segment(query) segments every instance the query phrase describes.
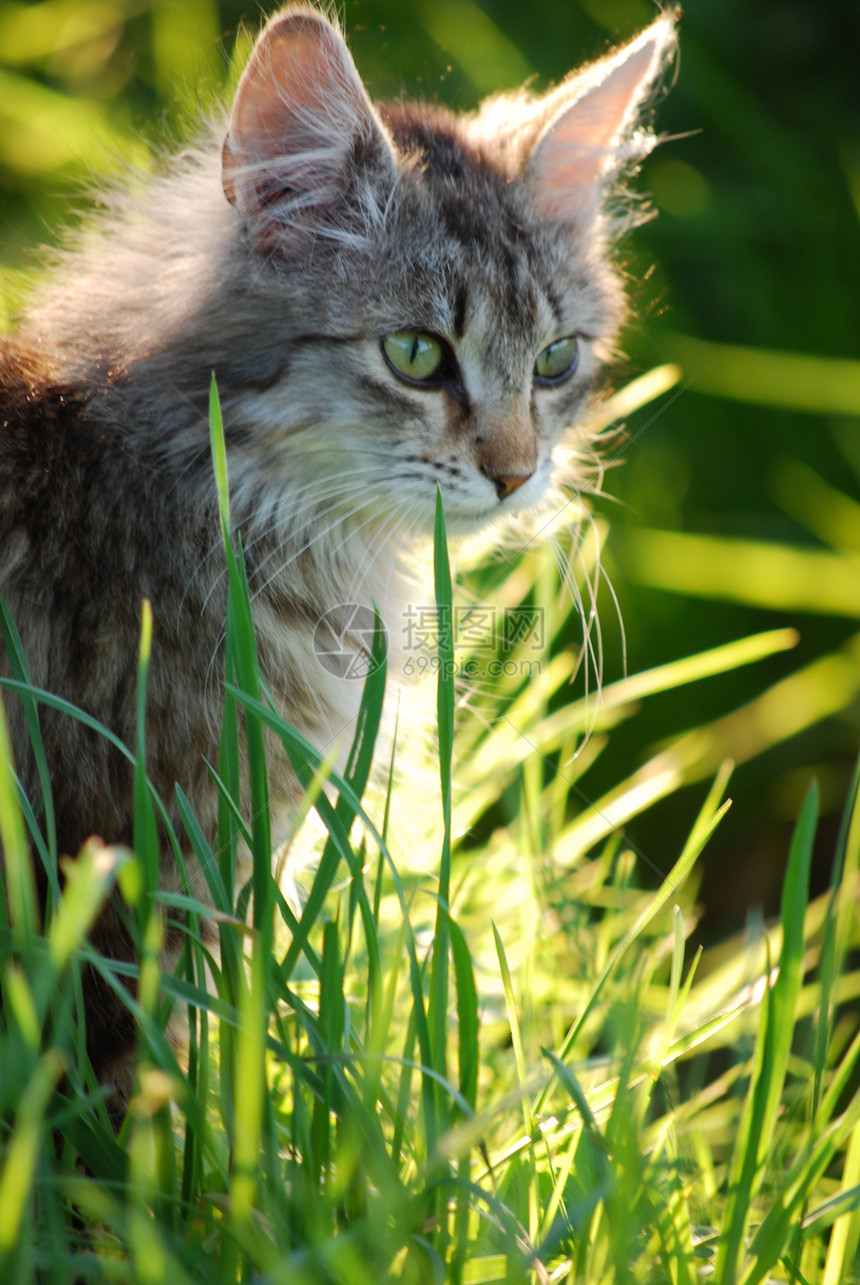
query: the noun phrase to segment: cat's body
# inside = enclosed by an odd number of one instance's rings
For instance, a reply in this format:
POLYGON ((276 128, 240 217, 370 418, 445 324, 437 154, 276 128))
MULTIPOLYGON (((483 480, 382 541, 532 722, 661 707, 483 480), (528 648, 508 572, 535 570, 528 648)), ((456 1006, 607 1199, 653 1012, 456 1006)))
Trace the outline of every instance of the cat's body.
MULTIPOLYGON (((148 694, 149 772, 168 807, 176 780, 189 795, 206 833, 215 830, 216 795, 204 760, 217 761, 226 590, 206 421, 210 375, 214 370, 223 407, 231 483, 231 515, 246 550, 262 670, 282 713, 321 748, 350 731, 361 684, 336 679, 314 653, 314 635, 323 616, 338 604, 379 602, 393 640, 400 636, 414 538, 430 533, 438 483, 451 531, 467 532, 541 502, 554 478, 553 452, 585 403, 599 364, 608 356, 623 312, 623 292, 607 258, 615 228, 603 209, 607 184, 654 141, 636 129, 641 107, 672 46, 671 21, 662 18, 632 45, 540 99, 502 98, 469 119, 406 104, 372 108, 340 37, 320 14, 297 8, 268 24, 239 88, 225 142, 189 154, 138 193, 113 197, 109 213, 64 260, 0 355, 0 587, 22 636, 33 681, 90 712, 131 746, 136 734, 135 684, 142 598, 152 601, 155 626, 148 694)), ((93 831, 109 841, 131 841, 131 771, 107 741, 66 716, 43 708, 40 720, 54 786, 60 849, 72 854, 93 831)), ((36 777, 19 702, 7 697, 16 760, 26 789, 35 795, 36 777)), ((104 1045, 111 1015, 92 1023, 90 1046, 104 1073, 118 1049, 104 1045)), ((286 763, 279 764, 272 791, 288 796, 294 788, 286 763)))

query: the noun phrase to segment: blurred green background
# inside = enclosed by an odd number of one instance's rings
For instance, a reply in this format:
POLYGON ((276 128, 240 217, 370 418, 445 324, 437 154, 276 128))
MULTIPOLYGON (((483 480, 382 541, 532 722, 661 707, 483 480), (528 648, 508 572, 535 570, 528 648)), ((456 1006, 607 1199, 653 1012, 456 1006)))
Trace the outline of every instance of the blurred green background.
MULTIPOLYGON (((724 752, 740 761, 731 791, 736 803, 706 854, 706 932, 736 927, 754 903, 771 912, 776 904, 790 826, 811 773, 820 778, 826 821, 819 837, 818 883, 824 882, 857 752, 860 717, 860 159, 860 6, 836 0, 698 0, 683 17, 676 83, 659 109, 658 126, 669 139, 647 161, 638 187, 650 191, 659 216, 622 246, 635 311, 614 387, 658 364, 679 363, 682 379, 670 392, 628 417, 626 442, 599 508, 612 524, 604 558, 623 611, 630 673, 760 630, 789 624, 799 631, 798 647, 763 662, 653 698, 641 717, 623 724, 586 779, 594 798, 623 778, 672 732, 704 726, 701 772, 724 752)), ((131 158, 147 166, 152 146, 189 131, 199 112, 217 102, 261 16, 254 6, 210 0, 48 0, 31 4, 0 2, 0 279, 4 318, 40 263, 40 248, 87 207, 87 181, 131 158)), ((644 0, 418 0, 349 0, 340 8, 359 67, 374 95, 419 94, 469 109, 487 93, 534 78, 539 88, 646 24, 656 11, 644 0)), ((629 837, 654 865, 666 870, 687 833, 703 789, 697 784, 628 824, 629 837)), ((623 673, 622 637, 608 595, 603 603, 606 680, 623 673)))

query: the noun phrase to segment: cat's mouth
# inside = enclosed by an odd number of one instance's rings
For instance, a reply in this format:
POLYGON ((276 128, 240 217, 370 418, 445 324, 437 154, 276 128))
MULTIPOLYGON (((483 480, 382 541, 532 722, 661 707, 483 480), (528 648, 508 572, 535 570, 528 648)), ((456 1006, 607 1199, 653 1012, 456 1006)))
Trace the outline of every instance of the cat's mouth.
POLYGON ((502 475, 488 478, 493 482, 499 501, 505 501, 532 479, 534 472, 524 475, 502 475))
POLYGON ((538 451, 538 457, 534 468, 529 471, 492 474, 485 474, 495 488, 497 500, 493 510, 509 515, 531 508, 540 503, 551 484, 555 470, 555 465, 552 455, 538 451))
POLYGON ((460 489, 452 490, 443 485, 442 494, 449 533, 468 536, 505 519, 515 518, 526 510, 532 510, 539 506, 551 479, 551 466, 542 461, 531 474, 503 474, 492 478, 483 473, 479 492, 474 489, 468 497, 460 489), (486 485, 488 480, 495 490, 495 496, 486 485))

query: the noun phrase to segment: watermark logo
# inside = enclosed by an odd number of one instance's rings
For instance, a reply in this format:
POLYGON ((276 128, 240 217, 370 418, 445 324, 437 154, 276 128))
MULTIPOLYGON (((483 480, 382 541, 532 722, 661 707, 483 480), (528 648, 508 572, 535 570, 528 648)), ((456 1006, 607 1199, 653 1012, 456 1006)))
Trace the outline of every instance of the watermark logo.
MULTIPOLYGON (((441 639, 451 631, 454 647, 454 676, 493 678, 505 676, 532 676, 539 673, 546 644, 546 626, 544 608, 528 606, 505 608, 471 604, 450 608, 429 604, 406 605, 400 621, 399 653, 402 658, 402 670, 406 677, 438 672, 441 639)), ((375 625, 374 613, 366 606, 353 603, 334 606, 320 620, 314 632, 314 650, 323 667, 338 678, 364 680, 376 665, 372 653, 375 625)))
POLYGON ((403 647, 405 651, 427 650, 438 652, 443 631, 453 629, 454 646, 465 650, 511 653, 516 647, 525 647, 532 652, 544 652, 546 642, 544 608, 528 606, 500 609, 494 606, 472 605, 445 607, 424 605, 405 607, 402 627, 403 647))
POLYGON ((546 642, 545 613, 542 607, 525 606, 502 608, 480 604, 440 607, 435 605, 411 606, 405 609, 402 627, 403 650, 405 654, 403 669, 406 675, 434 673, 439 669, 440 639, 448 629, 452 630, 454 650, 454 676, 495 679, 504 676, 532 676, 540 672, 541 664, 538 657, 544 653, 546 642))
POLYGON ((314 631, 314 651, 324 668, 338 678, 364 680, 382 664, 373 655, 373 647, 376 624, 376 618, 372 610, 361 604, 350 603, 335 606, 321 617, 314 631))

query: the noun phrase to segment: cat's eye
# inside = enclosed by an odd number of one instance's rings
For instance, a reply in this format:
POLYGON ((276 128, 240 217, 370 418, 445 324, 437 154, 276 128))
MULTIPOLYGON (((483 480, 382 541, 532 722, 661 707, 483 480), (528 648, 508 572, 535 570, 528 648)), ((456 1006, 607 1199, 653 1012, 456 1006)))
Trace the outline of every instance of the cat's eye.
POLYGON ((534 376, 539 383, 548 384, 557 383, 573 374, 577 367, 579 358, 578 339, 574 336, 567 336, 555 341, 542 350, 535 361, 534 376))
POLYGON ((430 335, 415 331, 403 330, 384 335, 381 341, 382 352, 389 366, 395 374, 406 381, 420 384, 437 380, 442 373, 446 354, 441 342, 430 335))

